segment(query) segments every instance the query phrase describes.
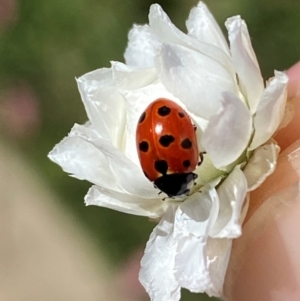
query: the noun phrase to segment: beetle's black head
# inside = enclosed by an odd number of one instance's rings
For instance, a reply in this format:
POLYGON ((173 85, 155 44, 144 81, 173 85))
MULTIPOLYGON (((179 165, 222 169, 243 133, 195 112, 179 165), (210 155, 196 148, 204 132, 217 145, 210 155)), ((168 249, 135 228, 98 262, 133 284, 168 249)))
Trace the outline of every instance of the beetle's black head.
POLYGON ((197 177, 197 175, 193 173, 173 173, 175 174, 170 174, 164 175, 158 178, 154 181, 155 186, 163 192, 167 194, 170 198, 178 196, 183 196, 188 195, 189 191, 190 193, 190 188, 197 177))

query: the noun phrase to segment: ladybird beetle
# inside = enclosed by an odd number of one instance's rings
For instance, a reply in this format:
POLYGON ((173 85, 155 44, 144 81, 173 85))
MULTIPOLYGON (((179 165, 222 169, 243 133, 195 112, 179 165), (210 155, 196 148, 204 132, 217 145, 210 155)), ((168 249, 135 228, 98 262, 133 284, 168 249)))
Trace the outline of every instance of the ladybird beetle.
POLYGON ((159 98, 150 104, 142 114, 138 121, 136 133, 136 142, 137 150, 141 166, 145 175, 150 181, 154 182, 154 186, 159 189, 170 197, 184 196, 189 194, 192 185, 198 176, 193 172, 201 162, 199 157, 197 141, 195 132, 196 128, 188 115, 179 105, 172 101, 164 98, 159 98))

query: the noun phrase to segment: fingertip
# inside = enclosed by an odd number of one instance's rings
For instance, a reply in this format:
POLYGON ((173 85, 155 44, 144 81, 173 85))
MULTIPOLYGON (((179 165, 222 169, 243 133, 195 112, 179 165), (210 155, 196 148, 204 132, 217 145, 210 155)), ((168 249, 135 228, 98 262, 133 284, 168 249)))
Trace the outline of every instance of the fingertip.
POLYGON ((280 208, 281 216, 276 216, 278 210, 282 203, 279 205, 280 200, 272 198, 272 201, 280 206, 276 208, 270 203, 258 210, 258 214, 245 226, 244 233, 239 242, 234 243, 232 253, 235 257, 235 262, 233 266, 231 260, 225 283, 224 293, 228 300, 233 301, 255 301, 259 300, 270 301, 296 301, 300 300, 300 262, 299 247, 300 239, 298 229, 300 214, 300 205, 299 188, 294 185, 277 195, 278 198, 294 197, 296 189, 298 196, 293 201, 292 206, 285 206, 280 208), (264 218, 268 216, 267 220, 264 218))
POLYGON ((299 251, 300 239, 299 233, 300 207, 300 188, 299 184, 300 172, 300 141, 297 141, 280 154, 276 170, 258 189, 251 194, 251 202, 246 222, 243 227, 243 235, 234 241, 230 260, 225 280, 224 293, 226 300, 235 301, 254 301, 258 300, 271 301, 288 301, 300 300, 300 255, 299 251))
POLYGON ((294 65, 289 69, 286 72, 289 78, 288 89, 288 98, 299 97, 300 97, 300 61, 294 65))
POLYGON ((289 69, 286 72, 289 78, 288 87, 288 101, 290 101, 293 107, 294 115, 291 121, 283 128, 279 130, 274 137, 283 151, 285 149, 295 141, 300 138, 300 132, 299 128, 300 124, 300 61, 294 65, 289 69))

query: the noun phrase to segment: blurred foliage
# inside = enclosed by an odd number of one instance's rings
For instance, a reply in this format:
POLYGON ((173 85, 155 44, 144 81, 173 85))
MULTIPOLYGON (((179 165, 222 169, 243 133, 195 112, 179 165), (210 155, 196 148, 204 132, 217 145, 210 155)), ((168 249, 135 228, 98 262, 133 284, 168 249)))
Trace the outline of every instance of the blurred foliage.
MULTIPOLYGON (((94 207, 84 208, 83 199, 90 184, 69 177, 57 166, 47 159, 47 154, 68 132, 74 123, 84 123, 87 118, 76 85, 75 78, 94 69, 109 66, 109 60, 123 61, 123 52, 126 46, 127 34, 133 23, 146 23, 151 0, 109 0, 27 0, 18 2, 17 19, 11 26, 0 31, 0 89, 3 90, 21 80, 27 82, 37 93, 40 103, 42 123, 39 132, 34 136, 21 141, 6 136, 6 140, 15 145, 33 165, 38 173, 63 197, 67 214, 73 213, 81 224, 94 234, 95 247, 104 248, 112 261, 117 264, 123 260, 134 249, 145 244, 154 225, 145 218, 126 215, 106 209, 94 207)), ((224 30, 223 24, 227 17, 239 14, 246 20, 255 50, 265 78, 272 76, 274 69, 284 70, 300 59, 300 0, 245 0, 241 1, 229 0, 207 0, 206 2, 224 30)), ((164 0, 159 2, 178 27, 184 30, 184 23, 190 9, 198 2, 190 0, 164 0)), ((184 291, 182 300, 200 300, 198 295, 192 296, 184 291)))

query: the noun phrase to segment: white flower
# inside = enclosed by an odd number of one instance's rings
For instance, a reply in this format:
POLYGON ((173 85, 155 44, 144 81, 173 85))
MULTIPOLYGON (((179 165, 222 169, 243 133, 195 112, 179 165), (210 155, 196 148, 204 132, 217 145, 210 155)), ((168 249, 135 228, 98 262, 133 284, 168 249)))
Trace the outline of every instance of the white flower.
POLYGON ((155 4, 150 7, 149 25, 134 26, 129 35, 129 43, 124 55, 126 63, 112 62, 111 68, 97 70, 78 78, 78 86, 89 120, 85 125, 75 125, 68 136, 55 146, 49 157, 67 172, 80 179, 84 179, 94 183, 85 198, 86 205, 96 205, 160 220, 150 236, 141 265, 140 280, 154 301, 175 301, 180 299, 180 291, 182 287, 194 292, 203 292, 220 297, 230 253, 232 240, 241 234, 241 223, 246 212, 248 192, 260 185, 275 168, 279 148, 272 137, 280 125, 283 118, 286 99, 287 77, 284 73, 276 71, 274 76, 265 87, 245 22, 238 16, 229 18, 226 23, 230 43, 229 47, 216 22, 204 4, 200 2, 191 12, 186 24, 189 33, 183 33, 174 26, 159 5, 155 4), (167 98, 177 103, 187 111, 197 126, 199 149, 206 152, 203 163, 196 171, 199 176, 197 191, 181 201, 161 200, 163 198, 144 175, 140 165, 135 144, 135 135, 138 118, 148 105, 158 98, 167 98))

